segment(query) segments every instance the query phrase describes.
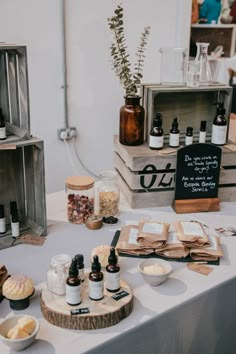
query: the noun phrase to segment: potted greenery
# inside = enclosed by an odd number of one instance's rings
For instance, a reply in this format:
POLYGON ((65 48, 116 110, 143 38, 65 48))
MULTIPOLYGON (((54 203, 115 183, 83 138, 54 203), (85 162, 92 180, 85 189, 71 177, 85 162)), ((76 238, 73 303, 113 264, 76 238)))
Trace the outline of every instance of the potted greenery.
POLYGON ((136 52, 137 60, 132 71, 129 55, 127 51, 126 41, 124 32, 123 21, 123 7, 119 4, 114 12, 114 15, 110 18, 108 18, 108 24, 113 36, 113 40, 110 47, 112 60, 112 67, 119 79, 126 93, 125 100, 125 104, 120 111, 120 124, 119 139, 122 144, 127 145, 141 145, 144 141, 144 110, 142 106, 140 106, 140 101, 141 97, 137 94, 143 75, 144 58, 145 58, 144 52, 147 44, 147 39, 149 35, 150 27, 145 27, 140 37, 140 41, 136 52))

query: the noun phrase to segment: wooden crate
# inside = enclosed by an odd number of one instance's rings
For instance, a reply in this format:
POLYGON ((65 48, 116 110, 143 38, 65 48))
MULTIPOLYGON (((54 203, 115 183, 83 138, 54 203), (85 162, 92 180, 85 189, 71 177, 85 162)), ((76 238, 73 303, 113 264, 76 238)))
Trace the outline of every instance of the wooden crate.
MULTIPOLYGON (((21 46, 2 44, 0 46, 0 106, 2 109, 6 121, 7 137, 7 142, 14 142, 23 139, 27 139, 31 137, 30 130, 29 96, 28 80, 28 76, 27 53, 26 46, 21 46)), ((0 142, 5 144, 6 142, 0 142)))
MULTIPOLYGON (((114 136, 114 143, 115 148, 114 155, 114 166, 118 173, 120 188, 125 197, 132 208, 142 208, 162 206, 170 206, 174 199, 175 176, 176 162, 176 154, 172 155, 161 156, 161 151, 150 150, 147 143, 137 147, 126 146, 119 143, 118 136, 114 136)), ((231 151, 224 147, 222 149, 222 156, 219 189, 219 195, 220 201, 236 201, 236 152, 231 151)))
POLYGON ((191 26, 191 39, 195 42, 202 42, 209 43, 208 54, 210 55, 213 50, 219 45, 223 46, 224 57, 231 57, 235 55, 236 28, 234 24, 221 24, 223 25, 217 24, 214 25, 210 24, 195 24, 191 26))
POLYGON ((199 133, 201 120, 207 120, 207 133, 206 142, 211 142, 211 137, 212 123, 216 113, 216 102, 223 102, 226 110, 226 117, 229 117, 231 109, 232 93, 232 87, 225 85, 200 86, 195 88, 184 86, 167 86, 153 83, 155 84, 143 84, 141 90, 143 99, 142 103, 145 110, 146 131, 145 132, 146 140, 149 141, 149 135, 154 117, 156 112, 160 112, 163 116, 164 144, 168 144, 169 133, 173 119, 176 115, 178 118, 180 133, 180 142, 183 144, 187 126, 192 126, 193 130, 194 140, 197 141, 199 133))
POLYGON ((27 140, 17 142, 11 145, 0 145, 0 204, 4 204, 5 208, 5 213, 7 225, 7 233, 0 237, 0 249, 10 246, 13 240, 11 235, 10 224, 10 201, 15 201, 17 202, 21 233, 28 231, 38 235, 47 235, 46 207, 45 192, 44 155, 44 146, 43 141, 37 138, 32 138, 27 140))

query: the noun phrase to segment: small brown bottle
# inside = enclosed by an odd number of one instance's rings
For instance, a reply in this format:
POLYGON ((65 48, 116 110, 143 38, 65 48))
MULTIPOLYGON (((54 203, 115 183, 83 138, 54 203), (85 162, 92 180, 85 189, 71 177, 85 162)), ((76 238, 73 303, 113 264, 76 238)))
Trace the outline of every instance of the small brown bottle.
POLYGON ((69 275, 67 279, 66 280, 66 302, 70 305, 75 306, 80 304, 81 302, 81 281, 79 275, 79 273, 77 267, 77 262, 75 258, 73 258, 69 269, 69 275))
POLYGON ((99 259, 97 255, 96 254, 93 258, 92 269, 90 270, 92 270, 89 274, 89 298, 96 301, 101 300, 104 296, 104 279, 103 274, 101 271, 101 264, 99 263, 99 259))
POLYGON ((159 150, 163 148, 164 140, 164 133, 162 127, 162 117, 161 113, 156 113, 156 115, 153 120, 153 124, 150 132, 149 139, 149 148, 153 150, 159 150))
POLYGON ((106 289, 110 292, 115 292, 119 290, 120 288, 120 267, 118 263, 117 262, 117 256, 115 253, 115 249, 113 248, 110 249, 110 254, 108 258, 108 264, 106 267, 106 289))

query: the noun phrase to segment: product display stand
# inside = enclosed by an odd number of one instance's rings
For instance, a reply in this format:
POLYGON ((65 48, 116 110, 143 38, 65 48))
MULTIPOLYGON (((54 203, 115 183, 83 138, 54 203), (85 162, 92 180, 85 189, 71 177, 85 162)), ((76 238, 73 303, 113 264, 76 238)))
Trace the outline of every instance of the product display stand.
POLYGON ((172 206, 176 213, 185 213, 200 212, 219 211, 220 209, 220 202, 219 198, 203 198, 199 199, 195 199, 177 200, 174 201, 172 206))
POLYGON ((42 291, 41 296, 41 307, 42 313, 45 319, 52 324, 62 328, 86 330, 103 328, 112 326, 120 322, 124 318, 131 314, 133 306, 133 297, 131 289, 126 282, 121 280, 121 287, 120 291, 124 290, 130 294, 117 301, 111 298, 115 294, 105 290, 103 299, 99 301, 94 301, 88 298, 88 279, 86 278, 82 285, 82 292, 81 296, 82 300, 81 304, 77 306, 71 306, 66 303, 65 296, 59 296, 54 294, 47 289, 46 284, 42 291), (80 309, 89 308, 90 313, 75 315, 71 315, 70 311, 73 309, 80 309))

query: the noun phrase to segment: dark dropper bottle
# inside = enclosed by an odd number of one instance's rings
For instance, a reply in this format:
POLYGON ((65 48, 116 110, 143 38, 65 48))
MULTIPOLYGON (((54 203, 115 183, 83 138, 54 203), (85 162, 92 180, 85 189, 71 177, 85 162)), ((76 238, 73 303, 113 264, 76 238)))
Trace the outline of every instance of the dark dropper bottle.
POLYGON ((110 254, 108 258, 108 264, 106 267, 106 289, 111 292, 115 292, 119 290, 120 288, 120 267, 118 263, 117 264, 118 260, 117 256, 115 252, 115 248, 111 248, 110 250, 110 254))
POLYGON ((80 287, 81 281, 79 275, 79 273, 77 267, 77 262, 75 258, 73 258, 69 269, 69 275, 66 280, 66 302, 70 305, 75 306, 80 304, 81 302, 81 291, 80 287))
POLYGON ((153 124, 150 132, 149 139, 149 148, 153 150, 159 150, 163 148, 164 142, 164 133, 162 127, 162 117, 161 113, 156 113, 156 115, 153 120, 153 124))
POLYGON ((97 255, 93 256, 93 261, 91 269, 91 271, 89 274, 89 298, 96 301, 101 300, 104 296, 104 289, 103 278, 103 274, 101 271, 101 264, 99 263, 99 259, 97 255))
POLYGON ((176 116, 173 120, 172 125, 172 127, 170 131, 169 140, 169 146, 172 147, 177 147, 179 146, 179 142, 180 132, 178 128, 178 119, 176 116))

